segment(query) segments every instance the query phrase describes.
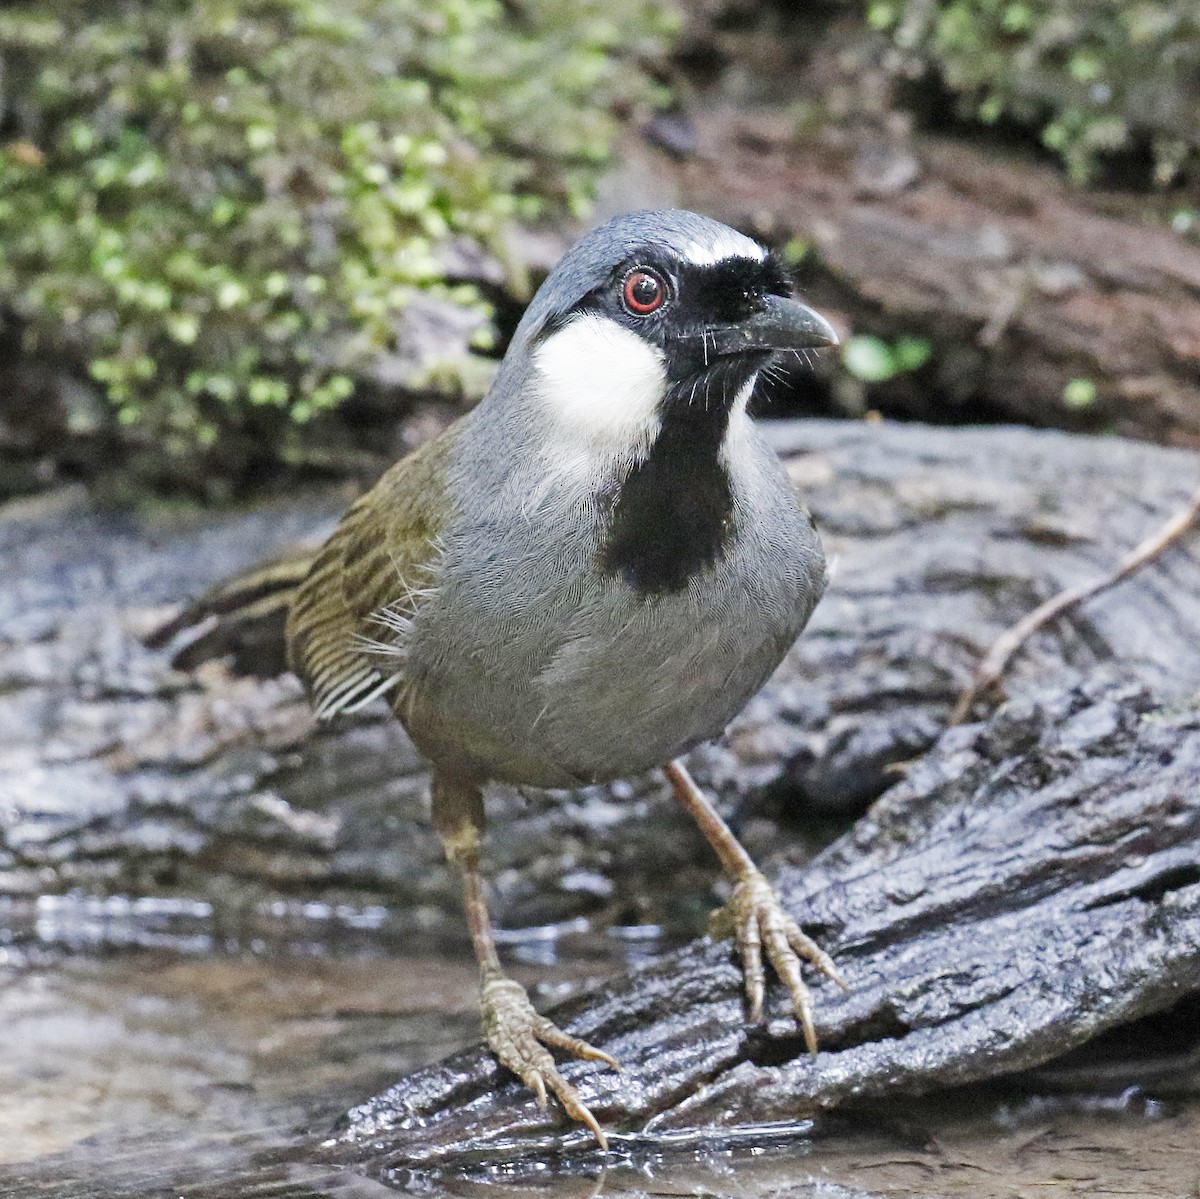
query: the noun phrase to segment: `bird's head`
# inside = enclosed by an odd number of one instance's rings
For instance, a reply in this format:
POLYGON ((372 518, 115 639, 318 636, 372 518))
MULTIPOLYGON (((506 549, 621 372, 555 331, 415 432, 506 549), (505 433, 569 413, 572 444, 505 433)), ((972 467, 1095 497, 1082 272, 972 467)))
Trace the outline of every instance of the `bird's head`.
POLYGON ((837 336, 825 318, 792 297, 790 281, 780 262, 759 243, 718 222, 685 210, 643 211, 621 216, 591 231, 566 254, 543 283, 522 321, 510 353, 530 356, 535 377, 534 390, 550 419, 568 424, 572 435, 609 443, 614 448, 651 444, 665 423, 725 422, 734 406, 744 406, 758 372, 781 353, 837 344, 837 336))

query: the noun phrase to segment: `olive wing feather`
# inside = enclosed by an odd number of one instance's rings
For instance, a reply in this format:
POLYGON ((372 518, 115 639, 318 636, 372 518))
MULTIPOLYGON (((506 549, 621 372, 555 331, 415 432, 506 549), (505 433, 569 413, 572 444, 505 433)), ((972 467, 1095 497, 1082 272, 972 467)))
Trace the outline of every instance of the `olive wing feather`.
POLYGON ((356 711, 380 696, 401 691, 405 680, 405 641, 418 605, 429 592, 439 554, 439 538, 448 516, 443 478, 453 427, 391 467, 376 485, 353 505, 317 555, 292 604, 287 624, 289 665, 309 687, 318 719, 356 711))

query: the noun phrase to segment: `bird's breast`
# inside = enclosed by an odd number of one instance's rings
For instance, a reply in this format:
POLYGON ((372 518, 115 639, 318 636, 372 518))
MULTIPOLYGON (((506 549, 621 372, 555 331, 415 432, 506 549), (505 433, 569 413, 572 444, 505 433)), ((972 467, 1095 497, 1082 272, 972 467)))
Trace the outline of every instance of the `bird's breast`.
POLYGON ((668 462, 658 468, 679 487, 671 499, 625 491, 623 516, 620 483, 639 476, 614 471, 599 489, 590 485, 589 468, 560 459, 552 483, 526 460, 517 464, 489 505, 462 505, 475 516, 448 534, 435 601, 422 605, 408 656, 420 678, 417 739, 446 756, 458 737, 471 743, 463 748, 490 778, 544 786, 627 775, 647 769, 720 732, 768 676, 801 629, 819 595, 824 575, 819 542, 773 455, 747 475, 721 467, 725 480, 702 479, 689 496, 686 477, 668 462), (712 520, 722 532, 695 543, 696 528, 712 520))

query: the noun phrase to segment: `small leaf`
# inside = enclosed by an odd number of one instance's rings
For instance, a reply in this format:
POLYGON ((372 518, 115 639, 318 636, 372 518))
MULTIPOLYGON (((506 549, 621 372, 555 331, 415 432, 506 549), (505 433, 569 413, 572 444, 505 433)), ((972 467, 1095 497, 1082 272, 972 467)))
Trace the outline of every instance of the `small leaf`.
POLYGON ((1070 380, 1064 387, 1062 396, 1065 406, 1074 410, 1082 410, 1092 407, 1098 399, 1098 390, 1094 381, 1085 377, 1078 377, 1070 380))
POLYGON ((888 380, 896 374, 896 364, 890 347, 881 339, 872 335, 857 335, 848 339, 844 346, 842 354, 843 363, 851 374, 865 382, 876 383, 888 380))

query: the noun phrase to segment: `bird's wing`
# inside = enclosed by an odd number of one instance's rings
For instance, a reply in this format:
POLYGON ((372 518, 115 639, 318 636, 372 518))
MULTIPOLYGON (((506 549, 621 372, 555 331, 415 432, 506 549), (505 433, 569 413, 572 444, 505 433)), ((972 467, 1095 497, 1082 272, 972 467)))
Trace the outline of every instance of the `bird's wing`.
POLYGON ((308 686, 319 719, 354 711, 404 684, 405 641, 415 609, 431 585, 441 532, 449 516, 442 476, 455 431, 453 426, 390 468, 372 489, 352 506, 316 557, 293 602, 287 623, 288 663, 308 686))

